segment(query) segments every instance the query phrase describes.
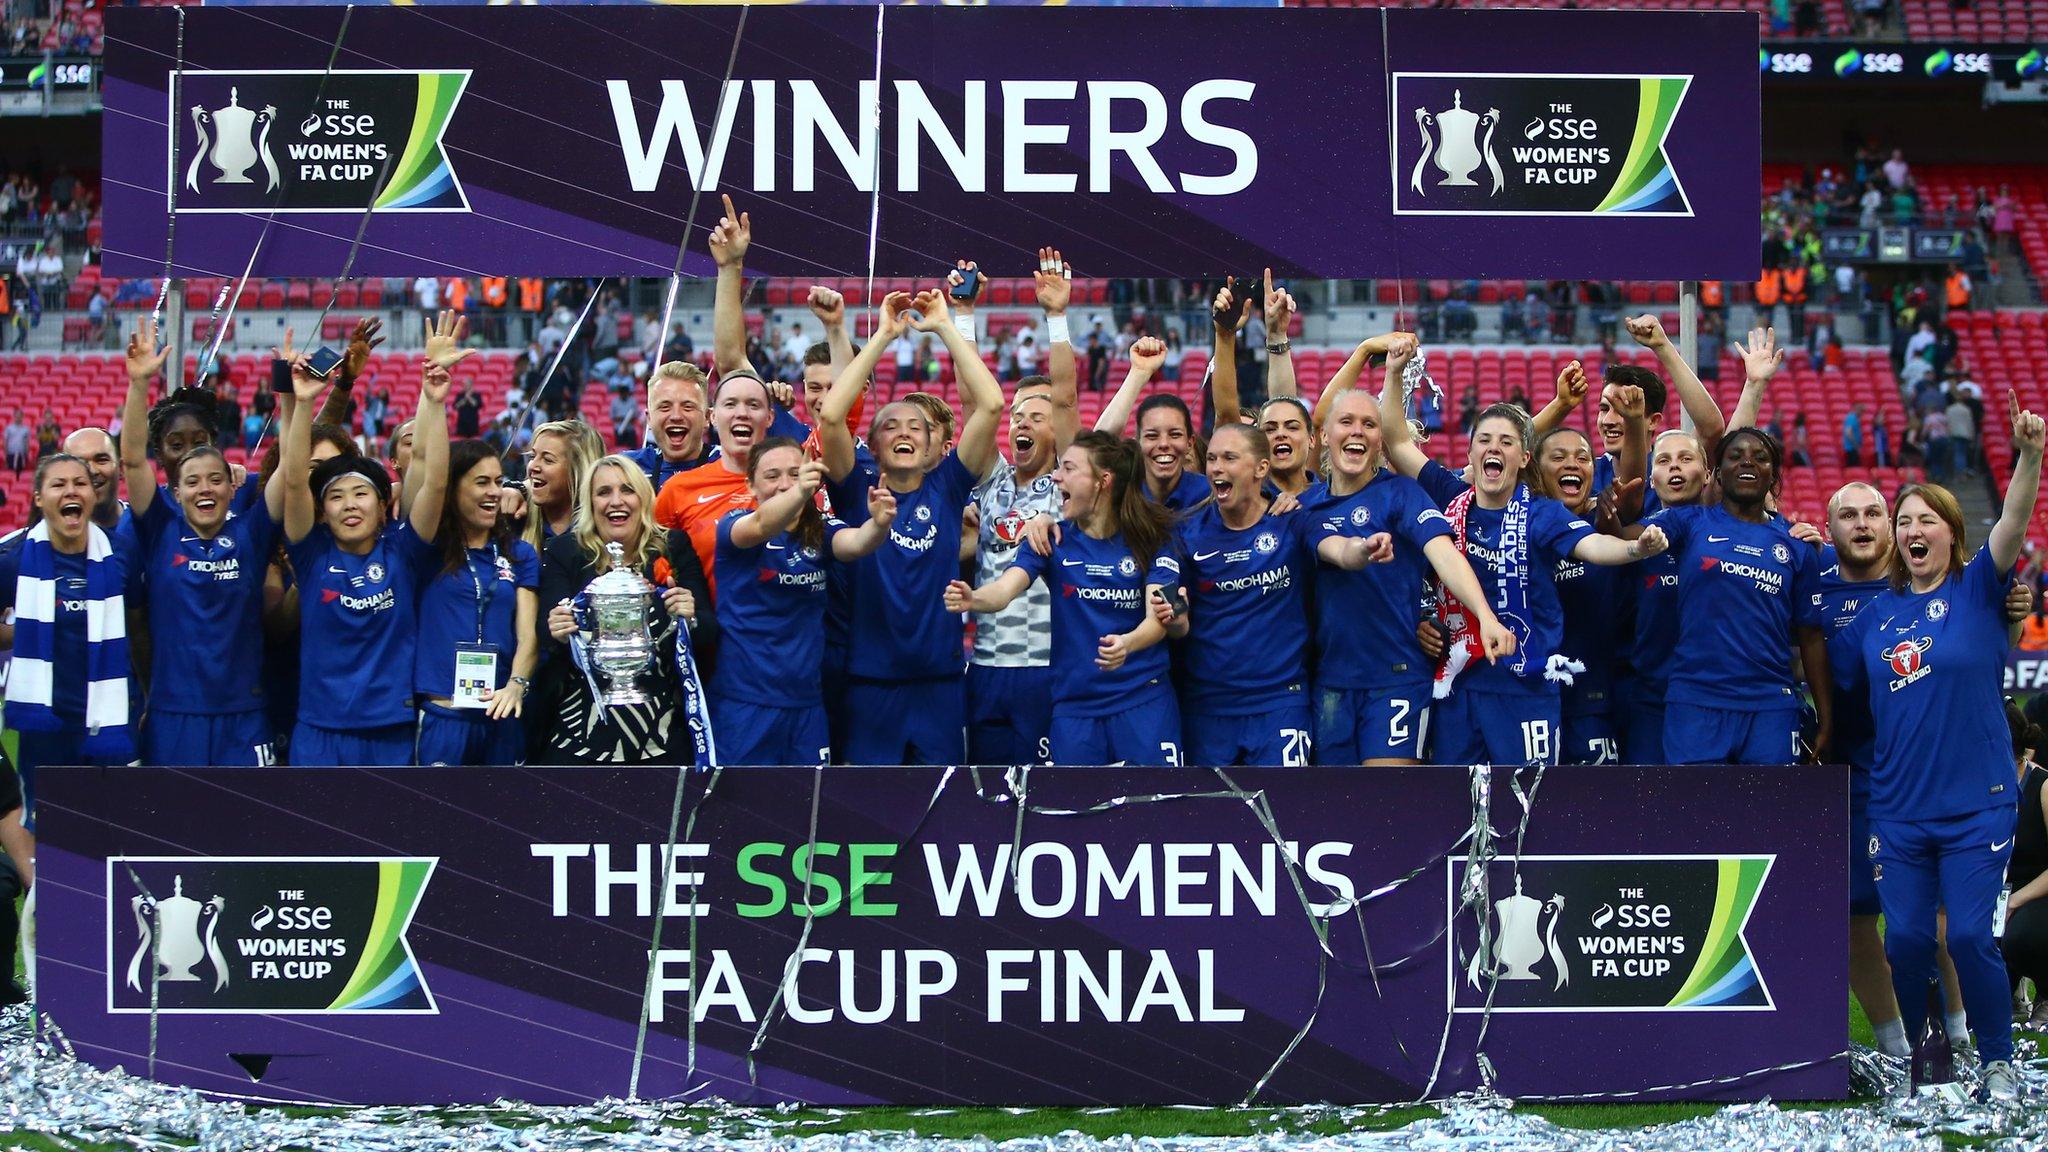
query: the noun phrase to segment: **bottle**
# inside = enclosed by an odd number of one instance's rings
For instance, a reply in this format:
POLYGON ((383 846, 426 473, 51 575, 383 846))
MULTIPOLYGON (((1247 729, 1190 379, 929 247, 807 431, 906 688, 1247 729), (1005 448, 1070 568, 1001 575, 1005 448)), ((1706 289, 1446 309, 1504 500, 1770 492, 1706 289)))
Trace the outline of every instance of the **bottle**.
POLYGON ((1921 1037, 1914 1050, 1912 1068, 1912 1082, 1914 1086, 1951 1083, 1954 1079, 1953 1052, 1945 1027, 1945 1005, 1939 979, 1929 982, 1927 1014, 1921 1037))

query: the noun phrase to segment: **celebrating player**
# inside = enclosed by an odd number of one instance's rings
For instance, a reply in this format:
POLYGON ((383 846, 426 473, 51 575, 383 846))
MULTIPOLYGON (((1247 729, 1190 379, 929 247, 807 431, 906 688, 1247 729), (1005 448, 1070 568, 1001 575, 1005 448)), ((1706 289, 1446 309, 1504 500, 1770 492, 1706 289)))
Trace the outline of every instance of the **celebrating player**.
MULTIPOLYGON (((1554 500, 1531 494, 1521 475, 1531 462, 1527 416, 1513 405, 1497 404, 1482 412, 1474 426, 1468 455, 1473 483, 1423 455, 1403 419, 1382 425, 1383 448, 1396 471, 1415 479, 1444 510, 1497 618, 1516 636, 1512 658, 1481 664, 1478 658, 1495 654, 1473 609, 1453 593, 1441 598, 1439 612, 1451 639, 1433 694, 1441 701, 1433 759, 1447 763, 1556 763, 1561 722, 1560 686, 1573 676, 1569 660, 1558 651, 1564 625, 1553 574, 1566 559, 1604 566, 1625 564, 1662 550, 1664 537, 1652 528, 1634 543, 1602 535, 1554 500)), ((1397 341, 1388 353, 1381 411, 1403 411, 1403 372, 1417 346, 1412 338, 1397 341)))
POLYGON ((1173 635, 1186 634, 1186 674, 1181 686, 1184 743, 1190 764, 1304 765, 1310 762, 1312 743, 1307 686, 1309 628, 1306 585, 1314 566, 1305 514, 1275 514, 1265 490, 1271 471, 1270 447, 1262 430, 1243 423, 1219 424, 1208 446, 1208 479, 1214 496, 1178 522, 1178 548, 1189 613, 1172 624, 1173 635))
POLYGON ((550 539, 571 530, 581 480, 592 462, 604 455, 602 440, 597 431, 582 420, 547 421, 536 427, 526 454, 527 521, 522 538, 538 553, 550 539))
POLYGON ((1167 672, 1166 630, 1147 603, 1178 583, 1179 566, 1170 554, 1171 514, 1143 497, 1137 446, 1104 432, 1083 433, 1062 453, 1056 475, 1063 519, 1053 533, 1049 553, 1021 547, 1012 566, 995 580, 976 589, 958 580, 948 586, 944 603, 949 611, 997 612, 1039 580, 1055 590, 1051 600, 1052 666, 1055 675, 1050 748, 1052 763, 1070 765, 1115 764, 1163 765, 1179 763, 1180 717, 1167 672))
POLYGON ((724 590, 715 603, 721 633, 720 658, 707 688, 722 762, 748 766, 828 763, 830 750, 821 686, 827 570, 870 554, 884 542, 896 515, 895 495, 884 485, 869 489, 867 523, 855 530, 821 512, 814 499, 824 480, 824 466, 806 459, 797 440, 771 436, 749 453, 749 480, 754 509, 730 511, 718 524, 716 561, 724 590))
POLYGON ((423 765, 513 765, 525 761, 525 735, 519 716, 538 661, 539 557, 528 542, 515 536, 499 513, 503 475, 496 450, 480 440, 464 440, 450 449, 444 508, 437 535, 441 562, 436 572, 423 573, 414 679, 421 714, 416 759, 423 765))
POLYGON ((1449 523, 1415 481, 1383 467, 1379 404, 1368 392, 1347 390, 1332 402, 1323 436, 1331 457, 1328 486, 1312 488, 1303 501, 1324 566, 1317 575, 1315 608, 1318 658, 1315 691, 1314 754, 1317 764, 1380 764, 1420 763, 1428 748, 1432 666, 1418 642, 1415 625, 1432 574, 1474 611, 1490 659, 1513 652, 1513 636, 1494 617, 1472 568, 1454 542, 1449 523), (1363 545, 1381 532, 1392 534, 1392 561, 1368 567, 1363 545))
POLYGON ((448 311, 428 321, 414 465, 420 483, 405 520, 390 521, 391 479, 380 462, 357 455, 336 455, 316 467, 310 465, 312 415, 327 382, 311 375, 302 356, 292 367, 296 401, 283 442, 284 538, 300 592, 301 669, 300 707, 291 740, 292 763, 311 766, 394 766, 412 763, 417 722, 410 675, 416 659, 419 568, 433 562, 447 480, 448 439, 444 405, 451 381, 449 368, 469 353, 459 347, 465 325, 448 311))
POLYGON ((959 616, 945 611, 942 593, 958 569, 963 514, 972 489, 994 464, 997 421, 1003 404, 999 384, 952 327, 943 293, 929 290, 915 298, 896 292, 884 300, 877 331, 828 393, 818 414, 833 507, 843 516, 865 515, 867 488, 877 481, 855 467, 854 440, 845 420, 884 349, 904 329, 913 306, 917 330, 937 333, 950 344, 962 389, 972 395, 956 449, 926 468, 936 430, 923 409, 899 399, 876 412, 868 440, 876 454, 879 482, 896 494, 897 512, 885 546, 849 566, 855 604, 849 646, 846 759, 863 764, 955 764, 964 760, 962 626, 959 616))
POLYGON ((1886 927, 1885 945, 1906 1035, 1918 1036, 1924 1017, 1928 982, 1935 976, 1936 909, 1947 910, 1946 940, 1983 1064, 1984 1092, 1992 1099, 2016 1098, 2008 983, 1992 925, 2014 839, 2016 816, 2013 752, 2001 700, 2006 646, 2005 588, 2035 508, 2047 431, 2040 416, 2020 411, 2017 396, 2009 396, 2015 461, 2003 508, 1982 549, 1965 562, 1963 514, 1953 495, 1937 485, 1908 485, 1896 503, 1889 588, 1859 613, 1847 632, 1860 659, 1845 671, 1868 695, 1876 728, 1869 814, 1871 850, 1886 927))
POLYGON ((1793 648, 1800 654, 1819 718, 1814 755, 1824 760, 1831 743, 1832 708, 1830 667, 1823 633, 1817 556, 1766 505, 1777 489, 1782 463, 1781 448, 1769 434, 1748 426, 1729 433, 1717 444, 1715 465, 1721 499, 1715 505, 1665 508, 1649 521, 1665 530, 1678 556, 1679 630, 1666 697, 1665 754, 1676 763, 1790 764, 1799 760, 1800 698, 1788 656, 1793 648))
POLYGON ((1094 429, 1121 438, 1135 406, 1147 497, 1170 510, 1183 513, 1211 495, 1207 479, 1187 468, 1195 448, 1194 423, 1187 405, 1177 396, 1165 392, 1145 397, 1141 402, 1137 399, 1163 362, 1163 355, 1158 361, 1132 359, 1127 376, 1099 415, 1094 429))
MULTIPOLYGON (((1664 733, 1668 684, 1679 632, 1679 558, 1668 550, 1636 562, 1625 585, 1622 615, 1633 620, 1628 662, 1629 672, 1619 683, 1616 702, 1620 721, 1623 762, 1633 764, 1665 764, 1664 733)), ((1691 506, 1703 499, 1708 477, 1705 455, 1695 434, 1671 429, 1658 435, 1653 444, 1648 491, 1661 507, 1691 506)))
MULTIPOLYGON (((171 499, 160 490, 146 454, 145 437, 124 436, 121 457, 144 566, 150 620, 162 641, 152 646, 149 708, 142 741, 142 759, 152 765, 266 766, 275 763, 261 662, 248 656, 261 645, 266 560, 275 545, 285 497, 282 479, 272 478, 263 501, 242 512, 230 511, 237 491, 226 459, 208 442, 186 442, 187 423, 205 423, 196 413, 164 419, 161 441, 179 439, 168 474, 171 499)), ((148 385, 160 373, 168 348, 158 346, 156 324, 145 318, 129 340, 126 362, 129 384, 124 413, 125 427, 144 427, 148 385)))

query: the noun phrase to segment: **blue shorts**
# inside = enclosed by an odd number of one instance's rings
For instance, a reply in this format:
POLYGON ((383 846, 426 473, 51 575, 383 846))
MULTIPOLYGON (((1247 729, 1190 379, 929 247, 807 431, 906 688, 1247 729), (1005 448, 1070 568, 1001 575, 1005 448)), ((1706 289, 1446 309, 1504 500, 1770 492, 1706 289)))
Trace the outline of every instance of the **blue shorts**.
POLYGON ((890 683, 855 681, 847 685, 845 703, 848 734, 843 754, 847 764, 881 766, 918 765, 956 765, 965 762, 964 715, 964 677, 946 678, 890 683))
POLYGON ((292 763, 297 766, 346 767, 393 767, 412 765, 416 729, 411 723, 342 731, 314 726, 301 721, 295 725, 291 741, 292 763))
POLYGON ((1562 723, 1563 737, 1560 762, 1568 764, 1614 764, 1620 762, 1620 745, 1613 717, 1609 714, 1564 716, 1562 723))
POLYGON ((1548 691, 1538 695, 1501 694, 1454 689, 1448 698, 1437 703, 1434 724, 1436 737, 1431 759, 1435 763, 1465 766, 1483 764, 1522 766, 1535 763, 1557 764, 1562 724, 1560 694, 1553 684, 1548 691))
POLYGON ((969 719, 967 738, 968 760, 971 764, 1004 766, 1045 764, 1052 758, 1050 738, 1053 725, 1052 685, 1054 677, 1050 666, 1024 667, 985 666, 976 664, 967 669, 967 692, 969 719))
POLYGON ((1622 732, 1622 763, 1634 765, 1661 765, 1669 763, 1665 753, 1664 735, 1666 708, 1660 697, 1654 701, 1632 701, 1624 706, 1621 716, 1622 732))
POLYGON ((1671 764, 1791 765, 1798 762, 1799 706, 1791 702, 1776 707, 1741 710, 1670 701, 1666 707, 1664 749, 1671 764))
POLYGON ((1854 916, 1876 916, 1882 912, 1876 884, 1875 866, 1872 860, 1867 810, 1868 796, 1859 796, 1852 788, 1850 800, 1849 839, 1849 880, 1850 914, 1854 916))
POLYGON ((421 708, 414 762, 421 765, 477 766, 514 766, 525 762, 525 731, 522 721, 515 717, 492 721, 482 709, 459 709, 427 702, 421 708))
POLYGON ((799 707, 777 707, 761 706, 726 697, 710 696, 708 701, 719 764, 750 766, 815 766, 830 763, 830 750, 826 711, 823 704, 799 707))
POLYGON ((1218 715, 1202 710, 1182 710, 1183 763, 1202 767, 1251 766, 1305 766, 1311 763, 1313 742, 1309 706, 1305 697, 1298 697, 1269 711, 1247 715, 1218 715))
POLYGON ((142 731, 142 755, 144 764, 168 766, 273 766, 277 763, 268 713, 264 709, 215 715, 151 710, 142 731))
POLYGON ((1132 766, 1176 766, 1182 763, 1180 748, 1180 714, 1175 694, 1163 687, 1156 692, 1127 702, 1118 712, 1103 716, 1063 715, 1055 709, 1050 736, 1051 763, 1063 766, 1127 765, 1132 766))
POLYGON ((1324 765, 1358 765, 1370 760, 1423 760, 1428 743, 1432 698, 1431 685, 1427 684, 1371 689, 1317 688, 1314 693, 1313 762, 1324 765))

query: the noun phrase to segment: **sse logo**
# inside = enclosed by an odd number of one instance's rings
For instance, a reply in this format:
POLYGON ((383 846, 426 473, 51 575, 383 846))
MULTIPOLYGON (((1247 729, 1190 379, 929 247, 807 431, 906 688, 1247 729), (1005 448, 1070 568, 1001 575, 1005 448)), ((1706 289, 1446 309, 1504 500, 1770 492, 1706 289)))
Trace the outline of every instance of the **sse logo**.
POLYGON ((1851 48, 1836 58, 1833 64, 1835 73, 1842 78, 1858 73, 1881 74, 1901 74, 1904 70, 1904 58, 1902 54, 1876 52, 1864 53, 1851 48))
POLYGON ((1760 71, 1775 74, 1808 74, 1812 72, 1814 64, 1811 54, 1802 52, 1790 53, 1775 53, 1760 51, 1760 71))
POLYGON ((1953 54, 1942 48, 1930 55, 1924 63, 1924 70, 1929 77, 1936 77, 1945 75, 1952 71, 1959 75, 1988 75, 1992 72, 1990 54, 1978 52, 1962 52, 1953 54))

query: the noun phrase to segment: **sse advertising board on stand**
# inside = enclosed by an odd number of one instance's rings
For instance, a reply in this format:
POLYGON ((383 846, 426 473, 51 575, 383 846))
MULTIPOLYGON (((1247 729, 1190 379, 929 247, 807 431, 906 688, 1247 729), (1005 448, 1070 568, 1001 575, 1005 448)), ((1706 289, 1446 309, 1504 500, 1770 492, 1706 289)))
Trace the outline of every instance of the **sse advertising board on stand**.
MULTIPOLYGON (((111 275, 159 275, 174 210, 173 275, 238 274, 273 214, 290 218, 263 242, 257 276, 336 276, 369 209, 357 275, 473 274, 488 269, 557 275, 666 275, 696 194, 727 193, 765 225, 749 260, 765 275, 854 274, 868 267, 868 219, 879 201, 878 274, 925 275, 967 252, 987 267, 1027 267, 1041 243, 1087 253, 1085 269, 1120 276, 1243 274, 1268 265, 1285 275, 1753 279, 1758 262, 1751 198, 1702 194, 1760 173, 1757 29, 1747 14, 1213 8, 1160 13, 1138 8, 892 8, 884 23, 876 79, 874 13, 830 6, 750 10, 731 80, 721 85, 741 11, 736 8, 356 8, 200 8, 177 12, 131 8, 108 13, 105 262, 111 275), (1049 64, 1040 46, 1053 40, 1106 46, 1049 64), (794 43, 803 53, 747 50, 794 43)), ((709 268, 695 236, 689 272, 709 268)))
POLYGON ((39 784, 39 1003, 83 1059, 180 1084, 295 1101, 580 1103, 627 1093, 643 1006, 649 1026, 639 1092, 765 1103, 1063 1105, 1413 1100, 1479 1088, 1485 1067, 1516 1098, 1624 1092, 1665 1099, 1840 1098, 1845 1092, 1846 782, 1839 767, 1468 770, 1458 769, 754 769, 688 773, 680 834, 667 852, 675 770, 490 769, 296 770, 51 769, 39 784), (1475 836, 1474 793, 1488 795, 1489 837, 1475 836))

